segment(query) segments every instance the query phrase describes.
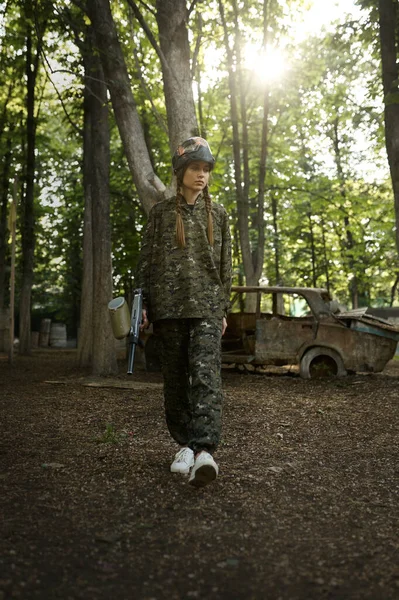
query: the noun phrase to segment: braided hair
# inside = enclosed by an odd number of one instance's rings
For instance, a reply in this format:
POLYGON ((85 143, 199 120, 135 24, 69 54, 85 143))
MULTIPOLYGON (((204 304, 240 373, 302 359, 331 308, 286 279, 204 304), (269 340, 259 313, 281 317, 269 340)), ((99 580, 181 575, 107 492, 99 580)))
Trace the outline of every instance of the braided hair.
MULTIPOLYGON (((177 244, 180 248, 184 248, 186 246, 184 226, 181 210, 181 204, 184 200, 182 189, 184 173, 184 169, 181 169, 176 173, 177 179, 176 208, 176 240, 177 244)), ((202 192, 204 197, 206 213, 207 213, 207 235, 209 244, 213 247, 214 243, 213 223, 211 207, 211 200, 208 185, 206 185, 202 192)))
POLYGON ((212 246, 214 245, 214 238, 213 223, 211 207, 211 197, 210 197, 208 185, 206 185, 203 191, 203 194, 205 202, 205 206, 207 214, 207 235, 209 244, 212 246))
POLYGON ((181 212, 181 204, 184 199, 182 193, 182 174, 177 175, 177 182, 176 205, 176 239, 177 243, 180 248, 184 248, 186 246, 185 237, 184 225, 181 212))

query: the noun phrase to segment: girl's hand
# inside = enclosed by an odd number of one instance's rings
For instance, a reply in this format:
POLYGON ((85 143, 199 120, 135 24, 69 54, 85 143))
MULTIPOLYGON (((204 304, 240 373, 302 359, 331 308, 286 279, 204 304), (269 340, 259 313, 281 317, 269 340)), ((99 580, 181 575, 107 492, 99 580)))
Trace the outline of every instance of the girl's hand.
POLYGON ((142 321, 140 325, 140 329, 141 331, 148 328, 150 325, 150 323, 147 316, 147 310, 148 309, 144 308, 142 310, 142 321))
POLYGON ((222 336, 223 336, 226 330, 227 326, 227 321, 225 317, 223 317, 222 324, 222 336))

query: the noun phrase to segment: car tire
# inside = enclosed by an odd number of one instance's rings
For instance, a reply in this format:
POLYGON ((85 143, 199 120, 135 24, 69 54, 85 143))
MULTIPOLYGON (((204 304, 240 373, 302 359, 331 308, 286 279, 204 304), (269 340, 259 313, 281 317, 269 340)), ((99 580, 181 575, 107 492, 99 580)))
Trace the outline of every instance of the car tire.
POLYGON ((323 347, 313 347, 304 354, 300 363, 300 376, 305 379, 318 379, 328 377, 343 377, 347 375, 347 373, 342 359, 338 352, 332 349, 323 347))

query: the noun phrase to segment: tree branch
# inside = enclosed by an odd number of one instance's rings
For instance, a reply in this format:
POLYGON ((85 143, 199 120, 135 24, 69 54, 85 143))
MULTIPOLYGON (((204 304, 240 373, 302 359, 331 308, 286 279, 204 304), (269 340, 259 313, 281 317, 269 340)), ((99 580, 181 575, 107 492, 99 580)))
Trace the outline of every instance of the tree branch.
POLYGON ((187 12, 188 12, 188 16, 190 16, 196 5, 197 3, 198 5, 199 0, 192 0, 192 1, 189 8, 187 12))
POLYGON ((160 60, 163 73, 175 79, 174 75, 170 68, 169 64, 165 56, 157 42, 135 2, 132 0, 126 0, 133 11, 134 15, 137 19, 151 44, 155 50, 160 60))
POLYGON ((198 31, 199 31, 195 46, 194 53, 193 52, 192 62, 191 73, 192 79, 194 79, 194 75, 195 73, 197 60, 201 45, 202 37, 202 16, 200 13, 198 16, 198 31))
POLYGON ((153 100, 143 76, 140 63, 138 56, 137 50, 138 49, 134 48, 133 52, 136 65, 137 73, 142 88, 145 94, 151 105, 153 112, 158 123, 165 133, 168 135, 168 130, 159 112, 156 108, 154 104, 153 100))
MULTIPOLYGON (((63 25, 69 25, 72 35, 74 39, 74 42, 79 49, 83 55, 84 46, 84 42, 81 37, 82 31, 76 24, 76 20, 73 16, 70 9, 65 6, 62 10, 58 10, 56 6, 55 9, 56 12, 63 25)), ((75 4, 85 13, 84 7, 72 0, 72 3, 75 4)))
POLYGON ((156 16, 156 12, 148 5, 142 0, 139 0, 141 5, 152 14, 154 15, 152 16, 156 16))
POLYGON ((61 95, 57 87, 53 81, 46 67, 47 66, 53 75, 53 71, 48 61, 43 49, 41 49, 42 56, 44 61, 43 64, 46 76, 55 90, 57 96, 61 103, 62 108, 69 122, 75 131, 81 135, 83 134, 83 131, 74 123, 67 110, 61 95))
POLYGON ((133 12, 135 17, 136 17, 140 24, 148 39, 155 50, 162 64, 163 65, 167 65, 166 60, 152 32, 147 24, 136 3, 132 0, 127 0, 127 1, 133 12))

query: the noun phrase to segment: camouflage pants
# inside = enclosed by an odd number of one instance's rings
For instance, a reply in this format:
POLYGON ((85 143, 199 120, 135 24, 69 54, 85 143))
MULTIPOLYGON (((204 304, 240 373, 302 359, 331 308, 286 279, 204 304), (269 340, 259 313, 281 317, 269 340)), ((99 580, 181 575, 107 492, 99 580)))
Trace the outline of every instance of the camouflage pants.
POLYGON ((162 371, 164 380, 164 393, 166 422, 171 435, 178 444, 189 447, 196 451, 203 449, 213 452, 216 448, 220 439, 222 408, 221 363, 221 339, 222 321, 218 319, 201 319, 172 319, 160 320, 154 324, 154 332, 160 339, 162 371))

